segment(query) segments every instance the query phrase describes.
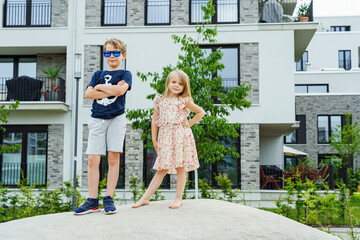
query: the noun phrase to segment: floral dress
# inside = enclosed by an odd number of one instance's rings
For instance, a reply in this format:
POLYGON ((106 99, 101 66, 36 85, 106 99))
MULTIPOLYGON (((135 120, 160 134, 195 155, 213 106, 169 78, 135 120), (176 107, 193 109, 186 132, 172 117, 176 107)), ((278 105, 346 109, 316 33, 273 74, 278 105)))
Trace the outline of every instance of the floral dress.
POLYGON ((176 174, 176 168, 185 167, 186 172, 196 170, 200 166, 199 164, 194 137, 191 128, 184 128, 180 123, 189 116, 190 110, 184 107, 189 98, 175 98, 177 99, 164 98, 160 95, 156 95, 154 102, 154 108, 159 112, 159 117, 156 123, 159 128, 158 135, 158 154, 153 168, 156 170, 161 170, 168 169, 168 174, 176 174))

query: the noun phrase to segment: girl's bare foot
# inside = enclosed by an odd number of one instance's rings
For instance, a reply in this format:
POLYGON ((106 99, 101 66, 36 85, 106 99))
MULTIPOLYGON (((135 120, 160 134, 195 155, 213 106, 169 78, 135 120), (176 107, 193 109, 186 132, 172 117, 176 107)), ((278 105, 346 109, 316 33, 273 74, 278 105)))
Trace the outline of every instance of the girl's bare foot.
POLYGON ((171 204, 170 206, 169 204, 169 208, 173 209, 177 209, 181 207, 182 205, 183 204, 181 199, 174 199, 174 200, 171 204))
POLYGON ((149 205, 149 200, 140 199, 137 203, 132 206, 132 208, 137 208, 144 205, 149 205))

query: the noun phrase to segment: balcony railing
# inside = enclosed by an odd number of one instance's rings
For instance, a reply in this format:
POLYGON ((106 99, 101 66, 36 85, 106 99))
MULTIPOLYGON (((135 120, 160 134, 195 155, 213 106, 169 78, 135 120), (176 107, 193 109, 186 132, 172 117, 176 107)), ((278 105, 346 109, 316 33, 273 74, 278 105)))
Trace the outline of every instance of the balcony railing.
MULTIPOLYGON (((217 0, 215 4, 215 13, 211 20, 212 23, 235 23, 239 22, 239 16, 238 7, 239 1, 237 0, 217 0)), ((197 23, 201 23, 205 21, 203 19, 204 13, 201 8, 203 6, 207 6, 205 5, 209 2, 206 0, 191 0, 190 3, 190 16, 191 22, 192 24, 197 23)))
POLYGON ((351 59, 347 59, 349 60, 339 60, 339 68, 342 68, 346 70, 351 70, 351 59))
POLYGON ((65 80, 61 78, 56 79, 53 83, 50 78, 42 77, 38 77, 35 79, 24 77, 15 78, 15 79, 8 77, 2 77, 0 80, 0 101, 12 101, 16 100, 25 101, 60 101, 65 102, 65 80))
POLYGON ((126 0, 112 1, 103 0, 102 3, 102 26, 113 26, 126 25, 126 9, 127 5, 126 0))
POLYGON ((3 16, 3 26, 6 27, 51 27, 51 0, 47 2, 36 3, 29 0, 25 1, 13 1, 9 2, 5 0, 3 9, 4 11, 3 16))
POLYGON ((46 164, 44 163, 29 163, 23 164, 25 163, 2 163, 1 170, 1 181, 4 186, 15 186, 20 182, 21 178, 21 171, 22 169, 24 173, 24 177, 27 178, 27 184, 45 185, 46 183, 46 164))

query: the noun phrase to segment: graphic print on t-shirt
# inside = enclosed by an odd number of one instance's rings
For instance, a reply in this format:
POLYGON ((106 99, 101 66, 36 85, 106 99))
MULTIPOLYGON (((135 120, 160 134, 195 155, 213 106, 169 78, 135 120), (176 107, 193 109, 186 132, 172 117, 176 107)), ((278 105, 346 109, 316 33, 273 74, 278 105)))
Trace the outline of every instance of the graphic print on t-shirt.
MULTIPOLYGON (((99 105, 101 105, 106 106, 111 104, 115 102, 118 97, 119 96, 117 96, 110 98, 106 98, 98 99, 96 100, 99 105)), ((112 76, 110 75, 105 75, 105 77, 104 75, 105 85, 112 85, 112 84, 108 82, 111 80, 112 76)))

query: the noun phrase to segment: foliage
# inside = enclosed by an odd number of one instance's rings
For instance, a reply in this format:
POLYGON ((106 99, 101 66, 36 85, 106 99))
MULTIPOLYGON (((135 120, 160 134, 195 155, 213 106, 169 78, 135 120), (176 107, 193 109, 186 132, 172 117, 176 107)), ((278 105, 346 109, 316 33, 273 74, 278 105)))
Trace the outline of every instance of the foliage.
POLYGON ((60 65, 57 67, 53 68, 49 66, 46 66, 43 71, 43 73, 45 73, 47 77, 49 77, 53 83, 60 75, 60 70, 62 66, 60 65))
POLYGON ((309 13, 308 12, 310 5, 308 5, 304 3, 304 4, 301 5, 298 10, 298 18, 303 17, 309 17, 309 13))
MULTIPOLYGON (((6 222, 15 219, 27 217, 44 214, 71 211, 72 207, 72 196, 75 195, 76 199, 75 206, 78 207, 81 202, 85 201, 85 198, 81 196, 79 191, 74 189, 69 181, 63 182, 62 186, 53 190, 49 190, 47 186, 36 189, 36 185, 28 185, 27 180, 22 174, 22 178, 18 184, 20 191, 18 192, 11 192, 0 183, 0 222, 6 222), (12 212, 12 217, 10 213, 10 212, 12 212)), ((77 176, 77 186, 79 186, 79 176, 77 176)))
MULTIPOLYGON (((0 108, 0 122, 3 124, 7 124, 8 122, 8 117, 10 113, 10 110, 16 110, 19 104, 19 101, 14 102, 16 103, 11 103, 7 108, 7 105, 1 105, 0 108)), ((21 149, 21 145, 19 144, 15 144, 9 145, 5 144, 1 144, 0 147, 0 155, 4 154, 5 153, 11 153, 22 150, 21 149)), ((1 125, 0 126, 0 130, 4 132, 7 130, 1 125)))
POLYGON ((230 179, 227 178, 227 176, 223 176, 220 174, 217 176, 215 176, 215 179, 220 187, 223 194, 223 197, 219 196, 218 199, 227 201, 232 202, 234 198, 238 197, 239 193, 239 191, 237 190, 233 190, 232 188, 232 184, 230 180, 230 179))
POLYGON ((203 179, 200 179, 198 180, 199 182, 200 198, 203 199, 216 199, 217 197, 216 191, 215 193, 213 189, 213 188, 208 185, 203 179))
MULTIPOLYGON (((162 94, 165 89, 165 83, 167 75, 174 69, 181 69, 189 76, 191 84, 191 93, 195 103, 204 109, 206 116, 202 119, 201 124, 195 124, 192 128, 197 146, 199 158, 205 160, 205 162, 213 162, 219 160, 225 155, 238 157, 238 153, 235 148, 226 149, 219 141, 227 137, 235 138, 238 137, 238 130, 239 124, 228 124, 226 117, 230 115, 230 110, 248 108, 252 104, 246 98, 250 89, 250 85, 242 84, 235 88, 229 90, 225 90, 220 76, 214 77, 218 72, 224 69, 224 64, 220 63, 223 54, 220 48, 208 54, 207 52, 199 47, 201 43, 214 44, 216 41, 217 30, 216 26, 210 25, 211 21, 211 17, 215 11, 211 0, 206 7, 202 7, 205 22, 200 25, 195 26, 197 36, 195 38, 191 36, 185 35, 181 37, 173 35, 172 38, 176 44, 181 44, 181 54, 178 55, 178 61, 175 66, 170 65, 164 66, 161 73, 137 73, 144 83, 150 79, 150 87, 154 89, 156 93, 162 94), (215 104, 219 102, 223 104, 215 104)), ((151 120, 154 109, 136 109, 127 112, 127 116, 132 122, 133 129, 143 129, 142 139, 146 141, 151 131, 151 120)), ((145 98, 153 100, 156 94, 150 94, 145 98)), ((152 148, 152 143, 150 138, 146 147, 152 148)), ((195 116, 192 112, 190 117, 195 116)))
POLYGON ((130 184, 130 191, 132 194, 132 199, 135 203, 136 202, 140 199, 141 196, 139 190, 138 185, 140 182, 141 181, 140 178, 136 177, 133 175, 132 174, 129 182, 130 184))

